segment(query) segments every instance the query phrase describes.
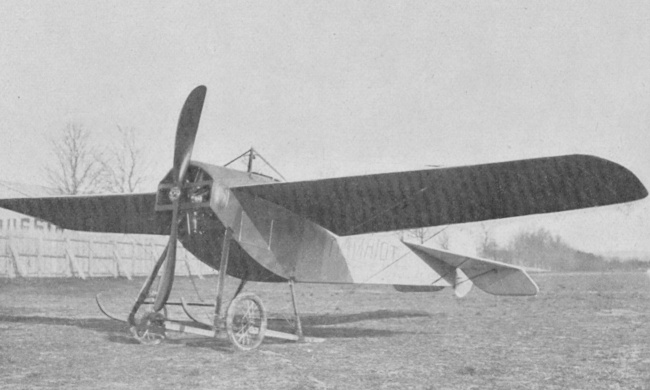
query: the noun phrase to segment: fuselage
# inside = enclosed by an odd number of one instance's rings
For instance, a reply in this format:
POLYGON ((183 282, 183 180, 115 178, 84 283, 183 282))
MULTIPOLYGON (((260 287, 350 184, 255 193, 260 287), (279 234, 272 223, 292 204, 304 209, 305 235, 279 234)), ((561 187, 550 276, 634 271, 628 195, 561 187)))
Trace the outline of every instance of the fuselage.
MULTIPOLYGON (((232 230, 229 263, 227 272, 232 276, 253 281, 280 282, 292 279, 298 282, 321 283, 357 283, 449 286, 448 282, 425 264, 393 234, 368 234, 340 237, 319 225, 271 202, 240 192, 232 192, 230 188, 277 183, 274 179, 264 176, 196 162, 192 162, 188 176, 190 184, 184 190, 186 200, 180 208, 185 215, 179 226, 179 241, 200 260, 215 269, 219 268, 221 249, 226 227, 232 230)), ((166 186, 164 179, 159 190, 158 205, 164 203, 166 186)))

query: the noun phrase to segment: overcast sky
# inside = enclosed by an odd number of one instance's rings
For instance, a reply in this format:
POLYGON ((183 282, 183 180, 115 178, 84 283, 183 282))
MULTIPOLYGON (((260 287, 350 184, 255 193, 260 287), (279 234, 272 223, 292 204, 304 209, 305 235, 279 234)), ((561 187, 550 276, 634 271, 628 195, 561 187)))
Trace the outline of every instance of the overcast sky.
MULTIPOLYGON (((597 155, 627 166, 650 187, 650 2, 523 2, 340 1, 242 2, 159 2, 3 1, 0 5, 0 155, 2 180, 44 183, 43 166, 53 161, 47 137, 55 136, 69 123, 78 123, 91 130, 97 142, 111 143, 117 125, 135 128, 153 163, 152 176, 160 178, 171 165, 175 127, 184 98, 195 85, 206 84, 208 92, 193 159, 222 164, 254 145, 286 178, 295 180, 420 168, 430 165, 461 165, 576 153, 597 155)), ((650 250, 650 206, 646 200, 634 204, 540 218, 520 218, 489 225, 497 236, 522 226, 546 226, 584 250, 650 250)))

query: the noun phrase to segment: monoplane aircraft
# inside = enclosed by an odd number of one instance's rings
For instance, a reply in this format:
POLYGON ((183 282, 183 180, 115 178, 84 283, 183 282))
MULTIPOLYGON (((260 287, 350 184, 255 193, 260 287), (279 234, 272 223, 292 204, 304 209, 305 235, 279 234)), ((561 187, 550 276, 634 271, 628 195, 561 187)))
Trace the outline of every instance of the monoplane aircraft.
MULTIPOLYGON (((399 291, 436 291, 445 287, 452 287, 458 296, 463 296, 474 285, 488 293, 498 295, 536 295, 538 287, 522 268, 500 262, 470 257, 373 233, 480 221, 601 206, 637 200, 647 196, 647 190, 632 173, 618 164, 593 156, 573 155, 478 165, 294 182, 281 182, 265 176, 190 160, 207 89, 200 85, 190 93, 182 109, 177 128, 173 167, 153 193, 9 199, 0 200, 0 207, 37 217, 67 229, 85 231, 136 234, 169 235, 169 242, 144 284, 127 319, 135 338, 144 343, 159 342, 170 329, 214 337, 228 337, 237 349, 246 350, 258 347, 265 336, 304 340, 295 301, 294 283, 367 284, 393 285, 399 291), (172 289, 176 259, 177 240, 203 263, 219 271, 214 323, 195 326, 167 318, 165 308, 172 289), (265 309, 260 299, 252 293, 238 294, 246 281, 288 283, 291 290, 296 326, 294 335, 268 329, 265 309), (222 302, 226 274, 242 280, 237 292, 225 311, 222 302), (164 263, 164 269, 156 293, 151 287, 164 263)), ((181 301, 182 306, 191 318, 187 303, 181 301)))

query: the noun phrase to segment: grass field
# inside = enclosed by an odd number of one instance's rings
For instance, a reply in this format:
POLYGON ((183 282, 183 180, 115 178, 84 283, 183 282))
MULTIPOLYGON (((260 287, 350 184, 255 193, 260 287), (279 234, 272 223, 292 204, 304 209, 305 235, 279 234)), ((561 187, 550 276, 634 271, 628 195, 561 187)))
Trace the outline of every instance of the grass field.
MULTIPOLYGON (((327 339, 320 344, 298 344, 267 339, 257 351, 236 354, 227 341, 173 334, 159 346, 143 346, 128 338, 126 325, 107 319, 95 308, 94 295, 104 290, 104 300, 111 311, 125 315, 144 280, 103 279, 83 280, 64 279, 0 280, 0 389, 64 388, 136 389, 278 389, 362 388, 501 389, 650 389, 650 279, 646 273, 616 273, 612 274, 534 274, 541 290, 539 296, 527 298, 494 297, 475 289, 464 299, 457 299, 449 289, 434 293, 400 293, 384 286, 297 285, 298 304, 303 314, 304 334, 327 339)), ((251 283, 244 290, 258 294, 274 318, 291 314, 289 286, 251 283)), ((193 300, 199 299, 188 278, 178 278, 172 300, 181 295, 193 300)), ((216 278, 196 281, 202 299, 213 300, 216 278)), ((229 280, 227 291, 233 294, 237 280, 229 280)), ((276 320, 268 327, 276 329, 284 324, 276 320)), ((170 311, 172 317, 183 318, 181 311, 170 311)))

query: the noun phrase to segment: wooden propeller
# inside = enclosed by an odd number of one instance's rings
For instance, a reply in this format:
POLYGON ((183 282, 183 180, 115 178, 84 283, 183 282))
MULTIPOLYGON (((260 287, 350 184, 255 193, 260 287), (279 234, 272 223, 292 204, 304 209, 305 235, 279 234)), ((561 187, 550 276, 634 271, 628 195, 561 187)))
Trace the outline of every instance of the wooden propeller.
POLYGON ((179 118, 175 142, 174 161, 172 172, 173 186, 168 193, 173 206, 172 211, 171 230, 166 252, 165 266, 154 304, 153 310, 157 312, 163 308, 169 297, 173 283, 176 259, 180 202, 182 193, 182 188, 189 165, 207 89, 203 86, 199 86, 190 93, 185 102, 179 118))

